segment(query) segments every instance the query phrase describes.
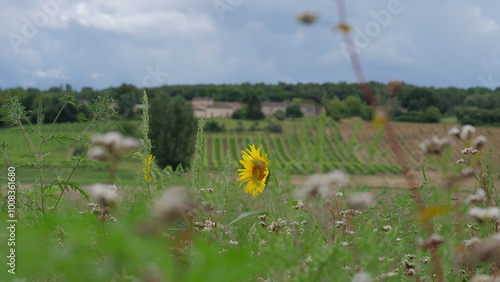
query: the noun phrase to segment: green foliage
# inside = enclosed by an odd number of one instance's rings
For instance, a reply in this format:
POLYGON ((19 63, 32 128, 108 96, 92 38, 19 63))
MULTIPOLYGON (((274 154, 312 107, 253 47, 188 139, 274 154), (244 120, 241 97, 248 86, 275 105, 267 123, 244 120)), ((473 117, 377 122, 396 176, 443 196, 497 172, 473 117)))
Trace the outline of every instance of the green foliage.
POLYGON ((285 115, 286 117, 295 118, 299 118, 304 116, 303 112, 301 110, 299 105, 298 104, 294 104, 287 107, 286 108, 285 115))
POLYGON ((265 118, 263 113, 262 113, 260 100, 258 96, 254 92, 250 91, 245 94, 245 95, 242 100, 242 101, 245 105, 246 117, 246 119, 253 120, 258 120, 263 119, 265 118))
POLYGON ((428 107, 424 114, 424 120, 425 122, 434 123, 438 123, 441 119, 441 114, 438 108, 434 106, 429 106, 431 107, 428 107))
POLYGON ((280 110, 277 110, 273 115, 277 120, 281 120, 279 121, 285 120, 286 116, 284 111, 280 110))
POLYGON ((363 120, 370 121, 373 119, 373 108, 371 106, 367 105, 363 105, 360 110, 360 116, 363 120))
POLYGON ((225 126, 218 123, 217 121, 212 120, 207 122, 206 123, 204 129, 207 132, 225 132, 226 130, 225 126))
POLYGON ((181 97, 166 97, 158 96, 152 100, 150 107, 150 132, 149 136, 152 144, 152 153, 156 158, 158 165, 162 168, 169 166, 176 167, 180 164, 184 167, 189 167, 191 158, 195 149, 194 144, 196 133, 196 123, 191 106, 181 97))

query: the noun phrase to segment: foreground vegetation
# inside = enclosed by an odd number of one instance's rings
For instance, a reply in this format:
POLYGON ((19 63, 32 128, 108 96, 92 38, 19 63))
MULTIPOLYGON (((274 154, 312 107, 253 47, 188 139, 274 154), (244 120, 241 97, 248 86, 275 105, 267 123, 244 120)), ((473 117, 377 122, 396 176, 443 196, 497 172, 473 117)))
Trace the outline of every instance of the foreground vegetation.
MULTIPOLYGON (((498 174, 493 151, 483 144, 461 153, 480 132, 463 135, 454 142, 429 143, 419 163, 420 174, 439 167, 445 182, 427 178, 410 192, 349 185, 349 174, 335 168, 350 172, 347 166, 353 162, 362 174, 370 164, 389 164, 391 157, 383 142, 383 126, 370 136, 366 123, 355 121, 338 124, 324 118, 317 120, 286 121, 282 134, 207 133, 203 131, 203 119, 199 124, 194 160, 189 171, 181 166, 163 168, 157 167, 149 153, 147 116, 143 120, 139 136, 142 143, 113 134, 97 135, 120 127, 106 120, 106 102, 96 109, 96 120, 61 128, 57 124, 24 126, 21 119, 17 120, 17 134, 6 134, 2 147, 7 165, 14 168, 15 206, 9 203, 12 187, 4 188, 0 221, 6 223, 12 214, 16 220, 14 229, 1 228, 0 235, 8 257, 4 257, 0 280, 25 279, 29 281, 211 281, 269 280, 274 281, 433 281, 437 276, 449 281, 468 280, 480 274, 493 275, 498 272, 500 197, 495 185, 498 174), (241 150, 254 143, 266 154, 266 182, 262 193, 256 197, 245 193, 237 180, 241 150), (309 176, 303 185, 292 185, 290 175, 299 172, 309 176), (477 178, 475 186, 465 187, 460 184, 467 178, 477 178), (81 179, 87 178, 89 186, 81 186, 74 177, 83 171, 81 179), (29 170, 33 181, 29 188, 23 184, 29 170), (26 148, 51 153, 42 155, 30 153, 26 148), (101 180, 90 170, 99 170, 105 175, 101 180), (112 157, 94 149, 102 145, 112 157), (14 238, 15 246, 7 245, 7 238, 14 238)), ((405 153, 419 150, 413 143, 404 143, 405 153)), ((424 137, 431 131, 424 128, 413 134, 424 137)), ((3 166, 2 175, 6 184, 9 169, 3 166)))

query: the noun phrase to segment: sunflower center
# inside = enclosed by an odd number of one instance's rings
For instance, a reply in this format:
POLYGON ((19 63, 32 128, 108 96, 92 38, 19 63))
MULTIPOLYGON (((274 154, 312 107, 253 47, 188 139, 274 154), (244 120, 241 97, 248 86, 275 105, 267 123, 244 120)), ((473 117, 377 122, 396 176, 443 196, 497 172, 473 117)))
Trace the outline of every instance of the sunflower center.
POLYGON ((253 167, 252 169, 252 173, 253 177, 261 181, 263 180, 265 176, 265 172, 266 168, 265 165, 260 162, 256 162, 253 167))

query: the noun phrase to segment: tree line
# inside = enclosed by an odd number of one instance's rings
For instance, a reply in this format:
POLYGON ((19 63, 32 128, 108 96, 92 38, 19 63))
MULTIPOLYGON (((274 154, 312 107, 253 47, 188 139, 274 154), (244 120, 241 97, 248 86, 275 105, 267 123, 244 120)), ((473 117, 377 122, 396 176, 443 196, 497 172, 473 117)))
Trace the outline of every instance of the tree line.
MULTIPOLYGON (((241 102, 252 107, 263 102, 309 102, 324 105, 327 115, 336 120, 348 117, 359 116, 366 120, 371 119, 372 109, 367 103, 357 83, 288 83, 280 82, 275 84, 256 83, 226 84, 168 85, 145 89, 152 100, 157 96, 174 97, 179 96, 188 101, 196 97, 209 97, 216 101, 241 102)), ((417 122, 438 122, 443 117, 456 117, 460 123, 477 125, 490 124, 500 124, 500 87, 493 90, 482 87, 461 88, 453 87, 440 88, 419 86, 404 84, 397 93, 388 93, 387 85, 379 82, 369 82, 371 89, 382 105, 386 105, 394 121, 417 122)), ((134 106, 141 103, 143 89, 130 84, 98 90, 87 86, 78 91, 72 89, 70 84, 64 86, 52 87, 46 90, 34 88, 18 88, 0 89, 0 103, 4 104, 10 95, 16 96, 24 107, 31 112, 34 121, 40 108, 48 120, 59 114, 58 122, 73 122, 85 120, 88 116, 85 105, 100 96, 106 94, 115 100, 118 113, 122 118, 131 119, 138 118, 134 106), (75 106, 69 105, 60 113, 61 98, 69 92, 73 93, 75 106)), ((251 108, 243 117, 256 118, 252 114, 256 109, 251 108)), ((0 126, 7 126, 3 121, 0 126)), ((2 111, 0 115, 6 115, 2 111)))

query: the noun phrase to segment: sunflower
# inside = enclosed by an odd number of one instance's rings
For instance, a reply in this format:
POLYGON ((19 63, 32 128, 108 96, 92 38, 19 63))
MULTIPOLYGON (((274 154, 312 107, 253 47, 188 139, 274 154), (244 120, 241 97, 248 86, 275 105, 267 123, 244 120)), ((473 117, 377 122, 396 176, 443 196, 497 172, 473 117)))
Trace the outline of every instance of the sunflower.
POLYGON ((264 154, 261 147, 257 148, 253 145, 249 145, 245 152, 244 150, 241 151, 243 160, 240 160, 240 163, 245 167, 242 169, 238 169, 240 177, 237 181, 241 181, 240 185, 247 182, 243 192, 250 193, 253 197, 257 197, 261 193, 263 192, 269 178, 270 171, 268 167, 269 162, 267 158, 267 154, 264 154))

